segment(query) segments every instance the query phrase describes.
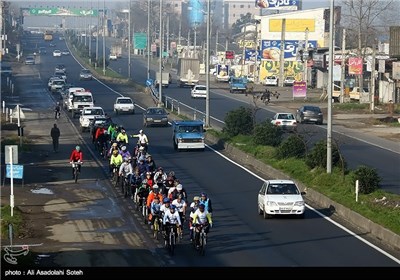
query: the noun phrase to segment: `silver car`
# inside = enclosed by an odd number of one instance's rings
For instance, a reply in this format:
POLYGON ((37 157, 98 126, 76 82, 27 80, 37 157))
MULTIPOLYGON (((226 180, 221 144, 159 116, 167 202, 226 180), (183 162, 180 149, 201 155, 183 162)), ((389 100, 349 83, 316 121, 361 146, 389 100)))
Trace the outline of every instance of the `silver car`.
POLYGON ((93 78, 91 73, 90 70, 86 69, 82 69, 80 73, 79 79, 82 80, 92 80, 92 78, 93 78))
POLYGON ((312 122, 320 125, 323 124, 323 114, 320 108, 321 107, 316 106, 307 105, 300 107, 296 112, 296 121, 299 123, 312 122))

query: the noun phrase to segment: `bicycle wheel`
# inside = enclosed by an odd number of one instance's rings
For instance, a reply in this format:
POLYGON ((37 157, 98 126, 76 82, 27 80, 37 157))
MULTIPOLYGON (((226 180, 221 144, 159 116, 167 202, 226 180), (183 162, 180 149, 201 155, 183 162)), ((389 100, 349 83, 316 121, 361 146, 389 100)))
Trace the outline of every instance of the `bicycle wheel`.
POLYGON ((153 228, 153 235, 156 240, 158 240, 159 225, 159 221, 157 217, 154 219, 153 228))
POLYGON ((204 232, 201 233, 200 242, 200 255, 204 256, 205 254, 206 239, 205 234, 204 232))
POLYGON ((173 229, 170 230, 169 243, 170 243, 169 246, 169 250, 171 255, 174 255, 175 243, 175 235, 173 231, 173 229))

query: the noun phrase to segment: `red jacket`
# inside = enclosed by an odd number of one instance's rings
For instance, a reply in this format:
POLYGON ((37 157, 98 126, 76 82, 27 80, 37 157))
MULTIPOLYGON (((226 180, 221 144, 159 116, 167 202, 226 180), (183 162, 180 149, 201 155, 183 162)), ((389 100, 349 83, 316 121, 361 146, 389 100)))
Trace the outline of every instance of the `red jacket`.
POLYGON ((82 151, 78 151, 75 149, 74 149, 71 154, 70 159, 70 161, 78 161, 78 160, 82 162, 83 162, 83 155, 82 151))

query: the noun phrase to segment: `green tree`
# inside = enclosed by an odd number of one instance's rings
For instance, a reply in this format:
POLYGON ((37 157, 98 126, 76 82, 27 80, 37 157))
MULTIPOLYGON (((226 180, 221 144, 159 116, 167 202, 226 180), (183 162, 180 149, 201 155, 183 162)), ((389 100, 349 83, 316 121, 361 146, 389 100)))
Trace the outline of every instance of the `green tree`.
POLYGON ((252 134, 254 125, 253 124, 253 114, 252 109, 241 106, 238 109, 228 112, 225 118, 225 125, 222 131, 228 135, 229 137, 233 137, 240 134, 244 135, 248 135, 252 134))

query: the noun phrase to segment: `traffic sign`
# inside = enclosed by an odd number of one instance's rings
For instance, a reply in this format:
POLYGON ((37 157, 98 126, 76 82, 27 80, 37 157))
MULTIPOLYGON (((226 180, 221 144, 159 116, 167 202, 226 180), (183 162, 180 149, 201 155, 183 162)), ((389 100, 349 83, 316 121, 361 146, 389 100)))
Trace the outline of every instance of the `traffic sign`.
MULTIPOLYGON (((13 163, 12 167, 13 175, 13 179, 23 179, 23 165, 14 165, 13 163)), ((6 166, 6 178, 11 178, 11 166, 12 165, 8 164, 6 166)))
POLYGON ((18 164, 18 145, 5 145, 5 151, 4 149, 5 159, 5 164, 11 164, 11 157, 10 146, 12 149, 12 163, 14 164, 18 164))

